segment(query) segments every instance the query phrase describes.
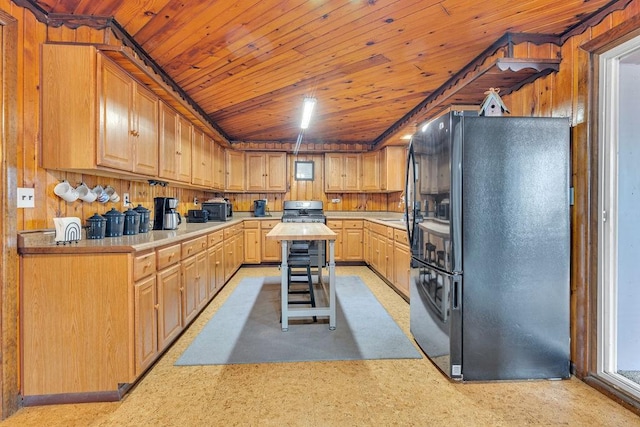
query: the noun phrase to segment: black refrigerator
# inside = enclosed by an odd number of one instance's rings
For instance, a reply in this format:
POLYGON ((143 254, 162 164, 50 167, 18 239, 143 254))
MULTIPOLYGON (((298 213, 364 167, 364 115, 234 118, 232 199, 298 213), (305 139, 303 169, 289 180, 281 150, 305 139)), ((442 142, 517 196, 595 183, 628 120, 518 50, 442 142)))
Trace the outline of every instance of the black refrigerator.
POLYGON ((411 245, 410 326, 413 337, 425 353, 438 368, 452 379, 469 381, 569 378, 569 292, 570 219, 569 150, 570 121, 564 118, 483 117, 474 112, 453 111, 434 119, 418 130, 411 140, 407 164, 406 210, 409 239, 411 245))

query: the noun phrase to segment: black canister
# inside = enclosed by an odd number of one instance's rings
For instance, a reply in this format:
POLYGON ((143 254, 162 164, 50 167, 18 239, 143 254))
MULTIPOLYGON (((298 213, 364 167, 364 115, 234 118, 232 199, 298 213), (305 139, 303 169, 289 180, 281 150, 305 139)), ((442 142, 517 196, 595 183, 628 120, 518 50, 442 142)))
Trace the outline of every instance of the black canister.
POLYGON ((87 219, 87 223, 86 236, 87 239, 102 239, 105 237, 106 229, 106 221, 108 221, 97 213, 91 217, 87 219))
POLYGON ((149 232, 150 228, 150 210, 139 204, 134 210, 140 214, 140 222, 139 233, 145 233, 149 232))
POLYGON ((106 219, 106 228, 105 237, 118 237, 123 235, 125 214, 118 211, 114 207, 103 215, 106 219))
POLYGON ((124 212, 125 217, 124 222, 123 235, 133 235, 138 234, 140 226, 140 214, 131 208, 124 212))

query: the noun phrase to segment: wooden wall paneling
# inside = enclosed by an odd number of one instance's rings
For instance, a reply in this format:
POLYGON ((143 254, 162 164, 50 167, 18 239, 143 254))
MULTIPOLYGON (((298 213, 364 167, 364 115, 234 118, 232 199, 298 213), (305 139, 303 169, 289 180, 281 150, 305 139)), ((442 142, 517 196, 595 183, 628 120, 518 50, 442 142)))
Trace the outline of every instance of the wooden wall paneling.
MULTIPOLYGON (((571 245, 571 276, 571 325, 571 359, 574 363, 577 374, 583 376, 588 370, 589 359, 587 355, 590 347, 588 328, 592 318, 589 309, 589 294, 590 286, 588 273, 590 261, 589 253, 590 249, 589 243, 590 237, 586 235, 591 226, 590 221, 591 187, 591 174, 596 172, 591 170, 591 153, 587 129, 589 95, 590 55, 578 47, 584 42, 590 39, 590 33, 587 31, 580 35, 573 37, 570 41, 574 48, 572 89, 574 118, 573 123, 575 128, 572 133, 572 183, 574 187, 574 205, 571 211, 572 240, 571 245)), ((597 246, 597 233, 592 235, 597 246)))
POLYGON ((572 78, 573 80, 573 66, 575 51, 572 43, 565 43, 561 48, 560 53, 562 60, 558 72, 550 75, 545 78, 554 78, 552 108, 552 116, 557 117, 567 117, 571 118, 573 115, 572 105, 573 89, 572 78))
POLYGON ((19 358, 18 345, 19 341, 18 326, 18 262, 16 228, 17 223, 16 210, 17 196, 15 192, 18 153, 20 148, 16 142, 19 138, 19 128, 16 114, 21 114, 17 104, 20 97, 20 88, 17 84, 20 67, 19 56, 21 52, 20 34, 22 30, 20 23, 20 17, 10 14, 11 5, 3 3, 0 9, 0 44, 0 58, 2 62, 0 95, 1 99, 2 123, 0 141, 0 212, 0 233, 3 243, 0 255, 0 326, 0 419, 5 418, 17 410, 19 405, 19 358))
POLYGON ((39 111, 40 101, 39 87, 40 83, 40 43, 46 39, 46 26, 35 19, 34 15, 26 9, 22 11, 24 27, 23 36, 23 60, 19 65, 18 76, 23 76, 23 85, 19 86, 23 92, 24 106, 20 119, 23 124, 22 140, 18 142, 19 148, 18 166, 17 171, 19 176, 18 181, 19 185, 26 187, 34 188, 36 203, 34 208, 20 209, 18 213, 19 220, 18 225, 18 230, 45 228, 47 215, 46 196, 46 171, 39 168, 40 156, 39 150, 40 124, 40 115, 34 113, 39 111))
MULTIPOLYGON (((16 174, 15 178, 18 185, 22 185, 24 177, 22 166, 25 161, 25 156, 29 153, 24 153, 22 149, 24 144, 25 132, 25 97, 29 95, 25 93, 25 49, 27 46, 25 44, 25 25, 28 26, 24 19, 18 19, 16 23, 17 33, 16 67, 18 71, 16 75, 16 109, 17 117, 14 118, 17 128, 16 139, 16 174)), ((17 229, 21 229, 24 223, 23 213, 24 209, 19 209, 16 218, 16 223, 17 229)), ((26 43, 30 44, 29 39, 26 43)))

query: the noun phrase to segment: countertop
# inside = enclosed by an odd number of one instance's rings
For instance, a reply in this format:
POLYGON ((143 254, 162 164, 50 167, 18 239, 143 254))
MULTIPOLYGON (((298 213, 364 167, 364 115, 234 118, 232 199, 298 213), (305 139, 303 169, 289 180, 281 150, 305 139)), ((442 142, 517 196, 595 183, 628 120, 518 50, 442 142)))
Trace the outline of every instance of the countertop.
MULTIPOLYGON (((280 220, 283 212, 271 212, 271 216, 255 217, 249 212, 236 212, 231 220, 223 222, 189 223, 183 220, 182 224, 175 230, 153 230, 147 233, 117 237, 109 237, 102 239, 85 239, 84 228, 82 232, 83 238, 76 243, 56 244, 54 239, 56 230, 51 229, 27 231, 18 233, 18 250, 21 255, 32 254, 55 253, 62 254, 77 253, 126 253, 143 251, 202 236, 241 223, 245 220, 280 220)), ((325 211, 326 219, 364 219, 373 221, 396 228, 405 229, 405 223, 401 221, 403 213, 378 211, 374 212, 350 211, 325 211)))

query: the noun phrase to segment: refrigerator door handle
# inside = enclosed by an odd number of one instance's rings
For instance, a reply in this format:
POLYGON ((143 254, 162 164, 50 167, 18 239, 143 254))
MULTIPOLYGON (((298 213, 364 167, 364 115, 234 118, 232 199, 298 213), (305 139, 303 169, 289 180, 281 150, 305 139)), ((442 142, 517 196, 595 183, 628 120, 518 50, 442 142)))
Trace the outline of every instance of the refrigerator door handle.
POLYGON ((412 248, 414 229, 415 208, 414 205, 415 183, 416 179, 415 174, 415 157, 413 147, 413 139, 409 143, 409 149, 407 155, 406 180, 405 181, 405 201, 404 212, 406 220, 406 226, 409 244, 412 248), (411 206, 411 213, 409 210, 411 206))
POLYGON ((461 279, 462 277, 458 274, 454 274, 452 277, 452 298, 451 302, 453 310, 459 310, 461 306, 460 301, 461 303, 460 296, 461 279))

